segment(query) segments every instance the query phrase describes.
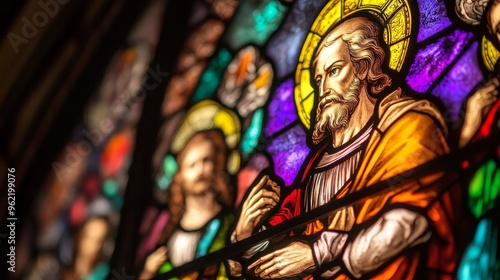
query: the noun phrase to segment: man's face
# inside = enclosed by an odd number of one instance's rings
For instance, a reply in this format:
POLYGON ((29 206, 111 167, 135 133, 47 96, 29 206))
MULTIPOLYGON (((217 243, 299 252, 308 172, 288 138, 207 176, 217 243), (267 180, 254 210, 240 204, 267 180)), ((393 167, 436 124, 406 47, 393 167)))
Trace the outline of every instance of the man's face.
POLYGON ((97 257, 100 252, 106 238, 108 231, 108 225, 104 220, 96 219, 90 221, 86 224, 82 230, 80 244, 78 244, 79 256, 85 258, 93 259, 93 258, 97 257))
POLYGON ((316 123, 313 135, 313 142, 316 144, 322 141, 327 135, 326 133, 331 133, 348 126, 350 118, 356 107, 359 101, 360 82, 355 73, 355 68, 351 61, 347 45, 344 41, 338 38, 331 45, 327 46, 323 44, 317 52, 315 58, 314 79, 318 88, 318 105, 316 115, 316 123))
POLYGON ((215 155, 215 149, 210 141, 206 139, 201 139, 192 145, 189 145, 188 149, 180 167, 180 175, 182 179, 182 184, 185 192, 197 194, 201 194, 210 188, 210 184, 206 182, 210 182, 214 179, 215 161, 214 163, 215 155))
POLYGON ((491 30, 493 36, 497 38, 497 41, 500 45, 500 1, 498 0, 494 0, 494 1, 488 12, 488 24, 491 30))

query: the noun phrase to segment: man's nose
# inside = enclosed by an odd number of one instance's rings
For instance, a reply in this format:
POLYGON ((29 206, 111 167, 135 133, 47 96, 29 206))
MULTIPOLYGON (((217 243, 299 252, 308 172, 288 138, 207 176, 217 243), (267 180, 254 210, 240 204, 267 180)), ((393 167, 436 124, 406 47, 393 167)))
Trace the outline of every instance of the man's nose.
POLYGON ((213 170, 212 162, 208 160, 204 160, 206 161, 203 161, 202 166, 202 174, 206 175, 211 173, 213 170))
POLYGON ((322 80, 319 86, 319 97, 320 99, 329 94, 329 88, 327 84, 327 80, 325 79, 323 80, 322 80))
POLYGON ((331 89, 324 87, 323 86, 320 90, 320 92, 319 96, 320 100, 324 98, 324 97, 329 95, 331 91, 331 89))

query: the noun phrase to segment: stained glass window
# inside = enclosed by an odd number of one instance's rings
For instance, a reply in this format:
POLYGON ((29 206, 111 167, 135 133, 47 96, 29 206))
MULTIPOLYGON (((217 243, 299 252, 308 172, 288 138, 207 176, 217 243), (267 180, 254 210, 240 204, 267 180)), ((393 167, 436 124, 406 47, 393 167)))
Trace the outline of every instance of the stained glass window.
MULTIPOLYGON (((185 188, 183 210, 170 197, 164 214, 179 212, 181 216, 175 224, 161 220, 170 231, 158 245, 168 265, 153 274, 164 280, 173 275, 184 277, 221 277, 242 276, 270 278, 319 276, 338 279, 364 277, 398 278, 415 277, 474 279, 493 279, 499 275, 496 247, 498 233, 495 210, 498 206, 498 140, 485 143, 490 147, 471 158, 474 146, 493 137, 494 118, 498 79, 493 68, 497 55, 495 38, 488 31, 484 20, 471 23, 462 16, 472 11, 465 1, 456 1, 456 5, 437 0, 405 1, 263 1, 242 1, 222 37, 222 45, 211 57, 198 79, 186 111, 179 110, 179 117, 166 122, 165 126, 174 127, 163 138, 168 145, 159 146, 164 162, 177 163, 174 168, 162 168, 156 186, 172 197, 171 187, 177 182, 185 188), (224 212, 226 216, 216 213, 205 219, 209 228, 214 221, 218 221, 217 234, 226 235, 226 247, 214 255, 203 249, 210 238, 215 246, 215 234, 202 226, 191 232, 184 227, 194 221, 188 219, 190 194, 187 181, 183 181, 182 165, 194 135, 202 135, 215 129, 223 131, 235 121, 226 120, 221 127, 206 116, 192 121, 206 105, 205 98, 233 112, 241 123, 238 144, 225 153, 227 164, 225 171, 210 169, 213 173, 227 172, 227 182, 237 195, 224 212), (355 94, 367 87, 369 108, 363 114, 344 106, 348 120, 328 108, 351 102, 354 109, 367 100, 348 99, 349 90, 355 94), (486 95, 489 89, 491 101, 479 104, 477 93, 486 95), (224 217, 232 217, 233 227, 220 229, 224 217), (182 254, 176 244, 181 240, 189 240, 182 254), (349 67, 354 67, 356 83, 349 80, 349 67), (460 236, 459 231, 469 226, 469 237, 460 236), (373 51, 372 56, 359 53, 359 49, 373 51), (337 46, 337 40, 344 42, 348 48, 337 46), (183 133, 186 126, 191 127, 190 134, 183 133), (184 146, 176 146, 180 138, 184 146)), ((495 4, 482 5, 480 11, 494 19, 495 4)), ((164 101, 176 103, 175 96, 167 90, 164 101)))
MULTIPOLYGON (((127 270, 141 279, 488 279, 500 278, 498 243, 500 176, 500 102, 498 98, 500 83, 500 1, 436 0, 245 0, 190 0, 188 19, 170 29, 183 28, 186 32, 178 53, 165 53, 173 62, 168 78, 161 82, 162 102, 147 107, 137 96, 154 53, 166 52, 156 43, 170 41, 169 32, 153 32, 163 19, 155 5, 143 19, 155 17, 154 23, 139 25, 109 64, 99 89, 94 93, 74 136, 60 157, 60 161, 85 152, 86 156, 74 159, 84 162, 66 173, 65 179, 52 182, 40 204, 55 204, 40 213, 40 244, 69 264, 80 237, 67 230, 80 227, 80 235, 85 233, 85 224, 103 222, 118 244, 104 244, 102 253, 113 254, 113 246, 126 247, 127 270), (158 116, 142 114, 144 126, 156 126, 146 142, 155 150, 147 162, 131 157, 139 134, 137 128, 142 110, 159 109, 158 116), (147 191, 145 206, 126 213, 141 218, 134 224, 119 214, 125 205, 134 205, 127 194, 147 191), (131 162, 149 167, 150 176, 138 185, 128 183, 131 162), (118 224, 135 232, 117 232, 118 224), (91 146, 82 145, 83 140, 93 141, 91 146)), ((96 274, 115 276, 104 261, 94 268, 96 274)))

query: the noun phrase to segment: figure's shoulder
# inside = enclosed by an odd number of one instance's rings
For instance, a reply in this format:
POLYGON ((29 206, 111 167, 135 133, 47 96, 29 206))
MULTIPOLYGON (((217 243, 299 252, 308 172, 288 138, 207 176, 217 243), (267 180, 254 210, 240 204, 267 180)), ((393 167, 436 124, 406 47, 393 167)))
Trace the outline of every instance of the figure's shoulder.
POLYGON ((380 131, 384 132, 395 127, 402 128, 400 127, 409 126, 403 131, 408 131, 413 128, 414 129, 439 128, 445 135, 447 132, 446 123, 440 111, 427 99, 416 99, 412 97, 404 95, 400 89, 399 89, 382 100, 378 108, 379 121, 377 127, 380 131))
POLYGON ((441 125, 439 120, 437 120, 435 115, 428 114, 428 113, 416 110, 409 110, 402 114, 395 122, 396 123, 400 125, 408 125, 419 126, 420 128, 431 127, 440 127, 441 125))
POLYGON ((443 135, 444 131, 439 123, 433 116, 420 111, 415 111, 411 110, 407 111, 403 114, 388 127, 384 133, 386 137, 397 138, 403 140, 411 138, 423 138, 427 137, 431 135, 439 134, 443 135))

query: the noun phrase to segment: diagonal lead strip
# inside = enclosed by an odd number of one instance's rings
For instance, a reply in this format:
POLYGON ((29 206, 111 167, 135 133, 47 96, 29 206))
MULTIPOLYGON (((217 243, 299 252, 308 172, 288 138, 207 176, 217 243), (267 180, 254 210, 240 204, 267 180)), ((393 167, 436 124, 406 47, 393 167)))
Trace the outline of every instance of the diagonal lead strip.
POLYGON ((395 176, 370 186, 364 189, 345 196, 345 197, 333 200, 322 206, 307 212, 289 220, 285 221, 278 225, 257 233, 245 239, 233 244, 231 244, 215 252, 209 254, 178 267, 162 275, 157 276, 153 279, 168 279, 191 272, 196 271, 209 264, 217 263, 230 258, 241 255, 254 245, 287 233, 293 230, 301 227, 315 220, 327 217, 333 212, 383 192, 393 185, 396 178, 404 178, 402 179, 397 179, 398 185, 408 181, 417 179, 424 176, 437 172, 456 170, 460 168, 462 162, 476 156, 482 152, 492 152, 496 153, 500 143, 500 133, 496 133, 469 145, 463 149, 459 149, 395 176))

